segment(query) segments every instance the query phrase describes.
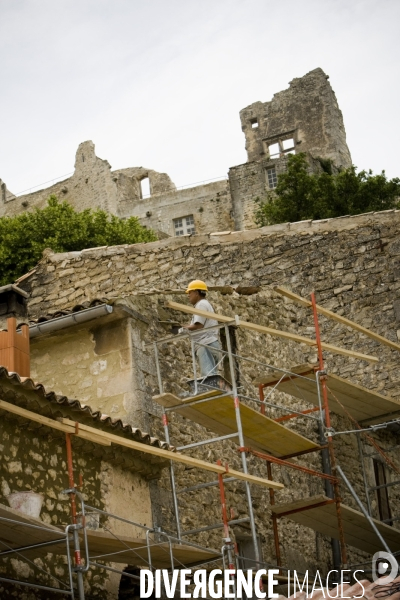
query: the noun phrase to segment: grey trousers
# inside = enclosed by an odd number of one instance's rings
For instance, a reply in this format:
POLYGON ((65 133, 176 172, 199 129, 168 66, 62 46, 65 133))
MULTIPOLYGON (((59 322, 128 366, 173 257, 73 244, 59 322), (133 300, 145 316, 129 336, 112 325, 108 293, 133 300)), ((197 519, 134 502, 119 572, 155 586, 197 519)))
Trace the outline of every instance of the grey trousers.
POLYGON ((221 357, 219 350, 221 350, 220 342, 217 340, 205 346, 200 346, 196 349, 196 353, 199 363, 201 375, 203 376, 218 375, 217 365, 221 357))

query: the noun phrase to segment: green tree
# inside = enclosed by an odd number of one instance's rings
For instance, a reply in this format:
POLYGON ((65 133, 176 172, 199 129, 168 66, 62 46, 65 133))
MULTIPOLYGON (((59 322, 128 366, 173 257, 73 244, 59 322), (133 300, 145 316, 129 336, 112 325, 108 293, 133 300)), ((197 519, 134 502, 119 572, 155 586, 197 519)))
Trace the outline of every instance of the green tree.
POLYGON ((89 209, 79 212, 66 202, 59 202, 55 196, 51 196, 45 208, 23 213, 13 217, 0 217, 0 286, 10 283, 34 267, 41 258, 44 248, 50 248, 55 252, 65 252, 107 245, 130 244, 153 241, 157 239, 154 232, 141 226, 136 216, 124 219, 108 214, 104 211, 100 210, 93 211, 89 209))
POLYGON ((400 207, 400 178, 388 180, 384 171, 380 174, 374 176, 371 170, 367 171, 363 170, 358 173, 355 166, 333 173, 330 161, 320 160, 323 172, 316 174, 310 174, 306 156, 304 153, 288 156, 288 163, 287 170, 278 176, 278 184, 273 192, 267 193, 266 198, 257 200, 256 223, 261 226, 285 222, 294 222, 309 219, 322 219, 348 215, 354 215, 367 212, 385 210, 400 207))

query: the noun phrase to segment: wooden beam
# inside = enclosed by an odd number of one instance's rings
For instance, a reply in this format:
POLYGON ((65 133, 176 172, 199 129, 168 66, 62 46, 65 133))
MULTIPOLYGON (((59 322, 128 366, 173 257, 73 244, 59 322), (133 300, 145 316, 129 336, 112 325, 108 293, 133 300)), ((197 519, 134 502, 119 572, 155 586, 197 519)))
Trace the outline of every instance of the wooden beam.
MULTIPOLYGON (((313 347, 317 346, 316 341, 299 335, 274 329, 264 326, 245 321, 240 320, 235 323, 241 328, 251 330, 303 344, 313 347)), ((167 302, 165 306, 189 314, 194 314, 214 319, 223 323, 231 323, 235 321, 234 318, 212 312, 210 317, 210 312, 194 308, 174 302, 167 302)), ((322 348, 327 351, 334 353, 352 357, 374 363, 378 363, 379 359, 373 356, 367 355, 354 351, 337 347, 333 345, 322 342, 322 348)))
POLYGON ((241 472, 236 470, 232 470, 228 467, 228 471, 225 472, 225 475, 241 480, 268 488, 273 488, 278 490, 284 488, 284 485, 273 481, 252 475, 241 472))
POLYGON ((1 409, 16 415, 38 423, 45 426, 67 433, 74 433, 75 428, 72 424, 68 425, 41 415, 37 414, 20 407, 4 401, 0 399, 0 409, 1 409))
MULTIPOLYGON (((400 345, 387 339, 387 338, 375 333, 364 327, 317 304, 317 312, 357 331, 395 350, 400 351, 400 345)), ((312 306, 310 301, 282 287, 279 286, 274 288, 276 292, 304 306, 308 307, 312 306)))
POLYGON ((4 401, 0 399, 0 408, 15 415, 28 419, 41 425, 67 433, 73 434, 83 439, 105 446, 109 446, 113 443, 117 445, 178 462, 194 467, 233 477, 270 488, 280 489, 284 488, 283 484, 233 470, 229 470, 222 466, 178 453, 158 448, 145 444, 124 438, 65 418, 58 420, 54 420, 4 401))
POLYGON ((166 307, 170 308, 189 314, 195 314, 201 316, 205 316, 206 318, 211 318, 216 320, 222 323, 231 323, 235 321, 235 317, 230 317, 218 314, 219 313, 212 313, 212 316, 210 317, 210 312, 199 309, 194 309, 194 308, 184 304, 168 301, 165 305, 166 307))
MULTIPOLYGON (((79 424, 78 436, 83 432, 94 432, 98 435, 114 444, 167 459, 194 467, 233 477, 270 488, 281 489, 285 486, 277 482, 247 474, 218 465, 175 452, 166 450, 131 440, 81 424, 79 424)), ((71 420, 63 418, 62 422, 69 425, 71 420)))
MULTIPOLYGON (((79 428, 78 437, 81 432, 94 432, 102 438, 106 439, 112 443, 141 452, 169 460, 174 460, 193 467, 203 467, 207 470, 222 474, 226 471, 224 467, 177 453, 172 451, 163 449, 153 446, 132 440, 90 427, 79 423, 79 428)), ((70 424, 72 420, 63 418, 62 423, 70 424)))
MULTIPOLYGON (((0 399, 0 409, 6 410, 6 411, 44 426, 66 433, 75 434, 76 431, 74 422, 64 423, 41 415, 20 407, 4 401, 0 399)), ((81 437, 86 440, 110 447, 111 443, 91 433, 86 432, 82 432, 81 437)))

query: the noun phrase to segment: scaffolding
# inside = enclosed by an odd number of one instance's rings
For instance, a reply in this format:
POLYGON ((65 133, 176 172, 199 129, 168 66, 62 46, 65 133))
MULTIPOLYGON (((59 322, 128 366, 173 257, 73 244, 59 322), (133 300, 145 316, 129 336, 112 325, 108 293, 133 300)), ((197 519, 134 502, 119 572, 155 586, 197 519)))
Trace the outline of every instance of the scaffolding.
MULTIPOLYGON (((374 431, 388 424, 379 422, 400 415, 400 402, 364 388, 334 375, 328 375, 324 366, 323 349, 377 363, 374 357, 321 342, 318 313, 333 318, 394 349, 400 350, 400 346, 317 305, 313 293, 310 302, 280 288, 280 292, 312 309, 316 337, 315 341, 295 335, 243 321, 238 316, 212 315, 220 323, 212 329, 224 330, 227 350, 220 350, 221 362, 228 361, 232 391, 215 390, 213 384, 207 386, 207 377, 197 378, 195 348, 203 345, 186 332, 178 336, 167 336, 152 342, 158 377, 159 394, 152 398, 162 407, 165 438, 170 443, 169 413, 173 412, 191 420, 217 435, 179 447, 179 452, 229 439, 237 444, 240 453, 243 473, 249 475, 248 458, 254 456, 266 462, 268 482, 273 482, 272 465, 297 470, 320 479, 325 485, 325 494, 284 504, 277 504, 274 486, 269 487, 276 564, 282 574, 290 569, 282 564, 277 520, 285 517, 330 537, 332 541, 334 568, 349 568, 346 544, 373 554, 382 549, 397 555, 400 550, 400 532, 387 524, 372 518, 369 500, 366 509, 336 459, 333 438, 342 433, 358 433, 358 429, 350 432, 335 432, 331 424, 331 411, 343 416, 354 415, 353 420, 376 423, 369 430, 374 431), (231 349, 229 327, 239 327, 288 339, 315 347, 318 353, 318 366, 302 365, 287 370, 236 354, 231 349), (191 397, 181 398, 164 390, 159 345, 178 342, 179 338, 190 341, 195 393, 191 397), (236 380, 237 364, 241 362, 254 365, 265 371, 263 375, 252 383, 258 388, 258 398, 239 389, 236 380), (314 420, 319 432, 318 444, 284 425, 289 421, 298 418, 314 420), (280 391, 315 407, 296 411, 271 401, 274 391, 280 391), (322 464, 321 472, 292 460, 315 452, 321 452, 322 464), (343 504, 339 485, 344 485, 353 497, 360 511, 343 504), (266 407, 285 413, 273 419, 266 415, 266 407)), ((246 519, 228 519, 222 486, 235 481, 236 477, 221 476, 219 480, 178 489, 173 462, 170 466, 171 485, 177 535, 181 539, 206 531, 223 527, 225 538, 232 549, 229 527, 249 522, 254 550, 254 564, 261 568, 265 567, 259 553, 256 522, 251 493, 251 481, 244 481, 248 515, 246 519), (219 486, 223 522, 183 531, 180 522, 179 496, 205 488, 219 486)), ((199 314, 203 311, 169 301, 167 307, 184 313, 199 314)), ((377 488, 368 488, 364 466, 362 461, 366 497, 377 488)), ((236 550, 237 561, 249 560, 238 555, 236 550)), ((398 485, 398 481, 387 485, 398 485)))
POLYGON ((211 565, 224 568, 226 563, 224 551, 203 547, 198 544, 182 540, 158 527, 151 527, 103 510, 88 503, 75 483, 72 465, 72 442, 70 433, 66 433, 66 444, 69 481, 71 486, 62 492, 70 501, 71 522, 63 528, 45 524, 40 519, 29 516, 19 511, 0 505, 0 545, 5 549, 0 552, 0 558, 15 557, 29 566, 35 575, 29 579, 15 579, 0 575, 0 582, 15 586, 25 587, 75 599, 85 600, 85 576, 92 569, 119 574, 123 578, 138 582, 140 568, 170 570, 211 565), (34 560, 40 558, 44 559, 48 552, 66 557, 66 581, 38 564, 34 560), (136 573, 118 569, 113 564, 134 565, 136 573), (142 532, 142 536, 137 535, 138 530, 142 532))
MULTIPOLYGON (((371 493, 384 486, 369 487, 363 462, 366 455, 359 442, 361 436, 398 421, 400 402, 366 389, 326 372, 322 353, 325 349, 376 363, 374 357, 324 344, 320 337, 318 315, 320 311, 313 294, 308 304, 312 308, 316 335, 316 341, 225 316, 215 315, 218 324, 214 329, 225 332, 226 350, 220 350, 221 361, 229 372, 230 388, 216 389, 207 378, 198 377, 195 352, 199 344, 188 333, 160 338, 148 344, 154 351, 159 393, 153 398, 162 408, 165 439, 171 446, 170 413, 176 413, 212 432, 214 436, 177 447, 177 452, 157 448, 111 434, 65 418, 55 421, 0 400, 0 408, 65 433, 69 486, 64 492, 69 497, 72 521, 63 528, 52 526, 0 505, 0 542, 4 549, 0 554, 3 559, 13 555, 39 570, 39 581, 17 580, 0 576, 0 581, 13 585, 26 586, 84 600, 84 578, 92 568, 112 572, 137 583, 138 573, 119 569, 109 564, 132 565, 138 568, 174 570, 187 567, 264 568, 280 567, 280 581, 290 580, 290 566, 282 564, 278 522, 285 517, 332 538, 334 568, 348 568, 346 544, 371 553, 384 549, 394 555, 400 554, 400 532, 387 523, 373 519, 369 498, 371 493), (170 460, 171 487, 176 527, 176 533, 144 525, 97 508, 87 502, 75 481, 72 465, 72 442, 74 435, 101 445, 115 444, 170 460), (287 369, 240 355, 232 349, 230 331, 232 326, 306 343, 318 350, 318 366, 300 365, 287 369), (186 342, 189 338, 193 370, 193 396, 181 398, 165 390, 159 345, 186 342), (218 522, 185 530, 181 525, 179 497, 207 488, 214 489, 220 494, 221 518, 218 522), (366 509, 336 459, 333 441, 336 435, 356 434, 359 445, 367 504, 366 509), (325 493, 284 504, 277 502, 276 492, 285 487, 273 479, 273 467, 292 469, 318 479, 325 485, 325 493), (259 485, 268 489, 271 508, 271 527, 274 539, 275 563, 265 562, 259 552, 257 520, 253 505, 252 485, 259 485), (223 456, 213 464, 189 455, 192 449, 211 445, 225 440, 235 442, 240 455, 241 469, 232 469, 223 456), (174 467, 176 462, 213 473, 213 480, 179 489, 174 467), (39 557, 49 551, 66 556, 66 581, 62 580, 36 564, 30 557, 39 557), (235 482, 243 486, 247 504, 247 516, 239 518, 229 513, 226 497, 226 487, 235 482), (250 528, 254 557, 241 555, 231 536, 232 527, 245 525, 250 528), (222 544, 218 550, 187 541, 192 535, 222 529, 222 544), (353 418, 355 430, 337 433, 331 426, 330 412, 353 418), (318 431, 318 442, 289 427, 295 418, 314 424, 318 431), (243 386, 238 380, 239 365, 244 365, 240 376, 250 366, 260 372, 260 376, 243 386), (321 452, 322 471, 300 464, 297 459, 321 452), (308 406, 297 410, 276 400, 276 392, 283 392, 308 406), (346 485, 360 511, 344 505, 339 485, 346 485), (252 456, 266 465, 267 477, 261 477, 250 472, 252 456), (94 530, 88 519, 96 514, 94 530), (126 535, 130 527, 133 534, 126 535)), ((168 307, 197 315, 194 309, 171 302, 168 307)), ((382 450, 375 444, 376 451, 382 455, 382 450)), ((385 486, 398 485, 398 480, 385 486)))

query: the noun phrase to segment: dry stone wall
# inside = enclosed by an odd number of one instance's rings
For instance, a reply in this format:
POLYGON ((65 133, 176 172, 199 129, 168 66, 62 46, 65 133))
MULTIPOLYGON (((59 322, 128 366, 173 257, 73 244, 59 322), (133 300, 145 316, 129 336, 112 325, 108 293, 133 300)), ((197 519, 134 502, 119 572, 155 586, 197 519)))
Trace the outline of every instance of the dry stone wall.
MULTIPOLYGON (((217 309, 225 314, 239 314, 243 319, 309 336, 315 335, 311 313, 276 295, 273 285, 284 285, 303 296, 315 290, 318 302, 394 341, 400 338, 399 290, 400 246, 398 239, 400 211, 387 211, 324 221, 277 225, 257 230, 220 235, 186 237, 140 245, 93 249, 60 255, 47 254, 32 273, 18 283, 30 293, 30 312, 36 315, 98 297, 113 299, 126 297, 149 321, 148 327, 143 326, 140 337, 147 342, 166 333, 157 321, 170 318, 186 320, 180 313, 166 312, 164 306, 166 290, 182 289, 192 278, 200 278, 215 286, 261 287, 261 291, 251 296, 210 294, 217 309)), ((396 352, 334 322, 321 319, 322 338, 330 343, 378 356, 381 361, 375 365, 354 359, 326 354, 327 370, 381 393, 399 398, 398 357, 396 352)), ((318 534, 289 522, 282 522, 284 560, 293 568, 316 567, 327 569, 331 564, 329 541, 318 534)), ((262 336, 236 331, 238 349, 242 355, 258 358, 263 355, 271 364, 286 366, 316 361, 315 351, 262 336)), ((162 370, 171 391, 179 392, 190 365, 187 348, 176 345, 162 348, 162 370)), ((219 520, 219 505, 209 490, 196 493, 192 498, 180 500, 185 530, 200 525, 200 509, 204 508, 209 520, 219 520)), ((157 392, 155 366, 150 351, 145 351, 141 363, 144 407, 154 434, 162 436, 158 407, 151 402, 151 396, 157 392)), ((338 458, 364 502, 362 475, 355 437, 339 436, 335 441, 338 458)), ((169 480, 166 473, 159 484, 153 483, 154 521, 169 529, 174 528, 171 501, 168 495, 169 480)), ((274 560, 267 494, 255 489, 255 507, 263 545, 264 558, 274 560)), ((317 481, 274 469, 286 486, 280 497, 280 501, 322 491, 317 481)), ((239 455, 230 442, 224 442, 219 446, 195 450, 195 455, 214 461, 223 454, 233 466, 238 466, 239 455)), ((185 443, 204 434, 197 425, 176 417, 172 421, 173 438, 185 443)), ((228 500, 240 516, 245 515, 245 499, 239 483, 229 490, 228 500)), ((192 470, 178 467, 180 485, 200 482, 202 476, 192 470)), ((395 444, 394 434, 376 432, 375 436, 385 449, 395 444)), ((317 434, 313 422, 292 424, 314 440, 317 434)), ((256 373, 248 366, 243 372, 243 384, 248 391, 256 373)), ((340 431, 353 427, 349 421, 333 415, 333 426, 340 431)), ((202 535, 197 540, 219 545, 218 534, 202 535)), ((251 458, 251 470, 265 476, 265 466, 251 458)), ((388 490, 394 510, 400 498, 394 486, 388 490)), ((319 455, 310 455, 306 463, 321 468, 319 455)), ((367 459, 367 477, 373 486, 372 459, 367 459)), ((352 552, 350 558, 352 562, 363 561, 362 553, 352 552)), ((299 405, 286 396, 279 399, 294 408, 299 405)), ((355 506, 346 490, 341 490, 346 503, 355 506)), ((372 497, 372 508, 377 516, 376 498, 372 497)), ((183 294, 174 294, 173 299, 184 301, 183 294)), ((395 480, 395 474, 387 471, 388 481, 395 480)), ((394 450, 392 458, 399 459, 394 450)))
MULTIPOLYGON (((40 434, 31 423, 22 425, 8 415, 1 419, 0 432, 0 447, 2 458, 0 466, 0 502, 8 507, 7 497, 11 493, 32 490, 43 495, 44 501, 40 517, 44 524, 54 525, 63 528, 71 522, 69 499, 62 491, 68 487, 68 478, 66 458, 65 440, 63 436, 40 434)), ((45 575, 40 569, 65 582, 69 579, 65 556, 55 554, 49 547, 49 553, 40 557, 30 556, 34 563, 30 564, 17 555, 2 558, 0 564, 1 577, 34 581, 37 584, 57 586, 56 580, 45 575)), ((94 507, 105 510, 105 505, 101 491, 101 473, 99 461, 90 453, 75 453, 74 460, 75 473, 82 473, 85 484, 83 492, 86 498, 94 507)), ((108 574, 90 572, 86 590, 98 599, 116 597, 107 595, 108 574)), ((2 582, 0 586, 0 594, 2 598, 22 598, 22 592, 2 582)), ((28 598, 38 598, 36 594, 28 598)))

